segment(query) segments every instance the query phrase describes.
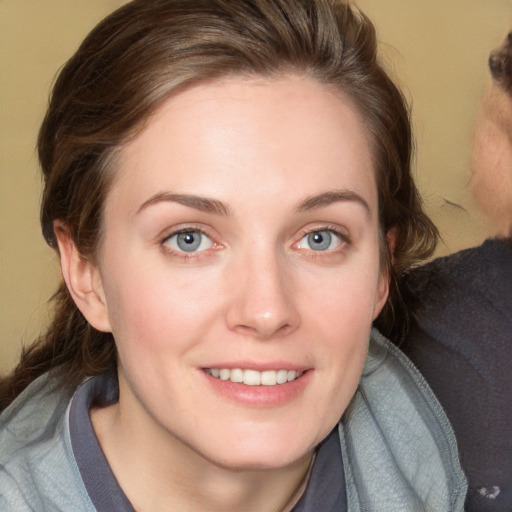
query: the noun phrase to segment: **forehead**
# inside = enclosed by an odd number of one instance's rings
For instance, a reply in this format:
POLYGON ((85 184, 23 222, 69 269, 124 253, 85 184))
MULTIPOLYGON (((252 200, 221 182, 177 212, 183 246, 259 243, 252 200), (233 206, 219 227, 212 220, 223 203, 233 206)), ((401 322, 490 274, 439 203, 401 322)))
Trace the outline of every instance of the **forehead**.
POLYGON ((269 193, 280 194, 286 189, 291 193, 314 195, 318 191, 336 188, 375 189, 372 157, 367 133, 358 111, 350 99, 341 92, 305 76, 284 76, 271 79, 234 77, 195 85, 168 99, 155 113, 141 133, 121 150, 116 166, 117 174, 109 201, 122 199, 129 188, 134 207, 152 195, 167 190, 195 193, 224 200, 229 193, 246 191, 255 199, 260 192, 267 198, 269 193))

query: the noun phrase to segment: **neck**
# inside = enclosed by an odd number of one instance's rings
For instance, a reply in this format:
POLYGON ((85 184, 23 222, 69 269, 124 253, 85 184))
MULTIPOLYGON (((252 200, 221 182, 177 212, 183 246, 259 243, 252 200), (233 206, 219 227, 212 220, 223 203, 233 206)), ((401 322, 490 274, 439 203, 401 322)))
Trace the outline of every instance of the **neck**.
POLYGON ((147 429, 147 425, 134 425, 131 415, 124 415, 119 403, 108 407, 91 411, 92 424, 109 464, 121 487, 137 512, 175 510, 190 512, 200 510, 232 512, 243 510, 249 512, 285 512, 290 510, 300 496, 302 485, 306 478, 312 455, 311 451, 291 465, 272 469, 236 469, 225 467, 205 458, 187 445, 169 439, 168 433, 155 433, 147 429))

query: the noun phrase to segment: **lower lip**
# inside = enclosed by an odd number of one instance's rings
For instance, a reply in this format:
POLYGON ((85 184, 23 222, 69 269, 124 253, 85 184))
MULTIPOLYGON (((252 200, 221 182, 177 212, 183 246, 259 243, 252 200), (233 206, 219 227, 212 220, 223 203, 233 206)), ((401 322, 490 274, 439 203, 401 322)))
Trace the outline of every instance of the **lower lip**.
POLYGON ((230 400, 247 406, 256 407, 275 407, 284 405, 290 402, 303 392, 310 380, 312 375, 312 370, 307 370, 298 378, 289 382, 272 386, 258 385, 260 386, 250 386, 239 383, 234 383, 229 380, 222 380, 209 375, 203 371, 203 374, 214 391, 218 394, 230 400))

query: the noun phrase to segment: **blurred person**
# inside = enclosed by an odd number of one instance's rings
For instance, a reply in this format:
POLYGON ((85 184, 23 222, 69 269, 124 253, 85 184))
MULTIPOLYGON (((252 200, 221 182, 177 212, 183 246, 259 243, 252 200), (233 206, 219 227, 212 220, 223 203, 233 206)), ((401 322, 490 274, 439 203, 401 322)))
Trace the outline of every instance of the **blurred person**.
POLYGON ((496 232, 496 238, 488 240, 479 247, 468 249, 434 261, 410 273, 406 301, 415 312, 412 327, 403 348, 427 379, 441 402, 455 430, 463 466, 469 485, 466 507, 467 512, 500 512, 512 510, 512 244, 511 238, 512 216, 512 32, 500 48, 493 52, 489 60, 492 83, 485 95, 475 129, 471 166, 471 187, 477 203, 488 216, 496 232))

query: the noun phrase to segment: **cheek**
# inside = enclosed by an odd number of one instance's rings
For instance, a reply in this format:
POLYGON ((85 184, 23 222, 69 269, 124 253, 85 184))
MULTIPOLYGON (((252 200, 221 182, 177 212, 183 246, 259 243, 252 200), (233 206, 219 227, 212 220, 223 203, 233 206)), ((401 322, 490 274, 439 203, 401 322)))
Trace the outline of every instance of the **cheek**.
POLYGON ((215 315, 216 307, 215 294, 218 278, 213 272, 199 274, 191 269, 170 271, 168 266, 151 264, 143 269, 139 260, 136 265, 120 265, 108 272, 104 286, 113 333, 116 343, 121 351, 128 348, 132 350, 161 349, 172 345, 172 350, 178 350, 181 345, 189 344, 206 333, 215 315))
MULTIPOLYGON (((318 318, 322 318, 325 324, 336 326, 342 331, 346 329, 365 329, 371 324, 373 319, 380 281, 378 270, 378 264, 373 261, 367 265, 348 265, 334 270, 328 275, 318 279, 312 278, 305 286, 305 294, 310 304, 305 310, 311 309, 318 318)), ((373 260, 378 261, 378 256, 373 260)))
POLYGON ((486 215, 497 222, 504 221, 512 222, 512 144, 507 134, 499 130, 497 126, 487 120, 482 120, 478 126, 475 135, 472 158, 472 180, 471 185, 473 196, 486 215))
POLYGON ((341 376, 359 381, 360 370, 366 356, 367 346, 373 318, 374 304, 367 295, 357 290, 350 294, 331 295, 330 304, 325 304, 323 309, 318 312, 319 324, 324 328, 320 335, 326 349, 325 354, 331 361, 325 360, 326 365, 330 364, 332 371, 339 372, 341 376), (333 366, 332 361, 336 361, 333 366))
POLYGON ((332 379, 343 386, 336 386, 336 390, 341 389, 355 389, 366 357, 370 332, 375 314, 376 297, 378 292, 379 276, 376 266, 363 265, 359 268, 349 267, 333 273, 330 279, 324 280, 323 287, 308 286, 309 292, 302 307, 304 324, 311 326, 316 330, 310 335, 319 342, 322 367, 332 375, 332 379))
POLYGON ((475 130, 472 149, 471 168, 472 173, 471 182, 471 187, 474 198, 482 210, 494 223, 496 228, 500 229, 508 224, 512 223, 512 102, 508 94, 494 85, 485 96, 481 112, 475 130))
POLYGON ((331 426, 337 422, 347 407, 357 388, 366 358, 373 315, 373 302, 367 298, 370 287, 361 287, 361 281, 346 280, 343 287, 333 287, 320 308, 320 300, 312 313, 316 316, 318 348, 316 358, 318 374, 321 381, 321 392, 317 393, 313 402, 313 415, 321 419, 321 424, 331 426))

